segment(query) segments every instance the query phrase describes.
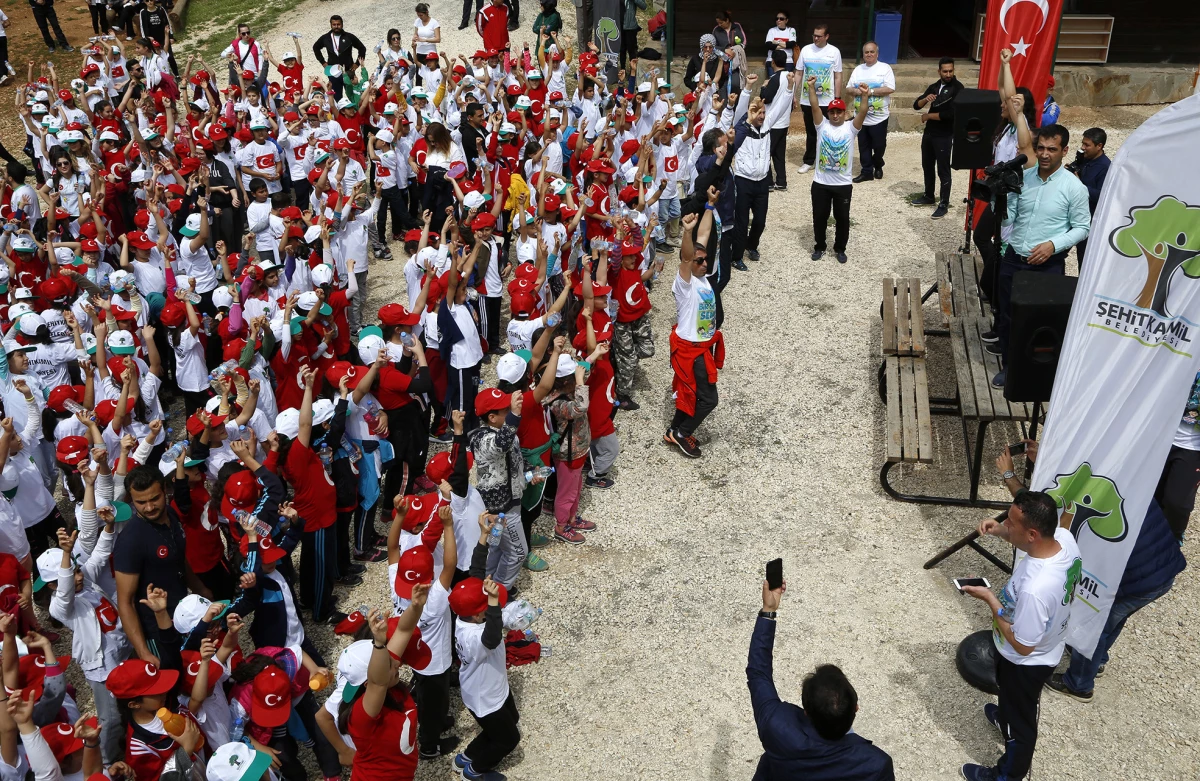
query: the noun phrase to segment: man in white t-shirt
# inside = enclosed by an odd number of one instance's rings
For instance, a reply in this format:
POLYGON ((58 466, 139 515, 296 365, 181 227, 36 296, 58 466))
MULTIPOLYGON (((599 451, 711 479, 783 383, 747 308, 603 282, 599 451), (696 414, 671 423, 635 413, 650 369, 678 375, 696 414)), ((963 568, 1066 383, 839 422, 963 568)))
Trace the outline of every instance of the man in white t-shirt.
POLYGON ((982 586, 964 586, 963 592, 988 604, 992 615, 993 637, 997 653, 996 677, 999 690, 999 705, 985 704, 985 716, 1005 737, 1005 752, 995 768, 967 763, 961 770, 967 781, 983 781, 999 778, 1020 781, 1029 771, 1037 738, 1040 695, 1044 684, 1051 676, 1065 648, 1070 607, 1082 575, 1083 565, 1077 543, 1069 530, 1060 525, 1060 513, 1054 499, 1044 492, 1023 491, 1016 495, 1004 521, 985 519, 978 528, 980 536, 993 535, 1005 540, 1023 553, 999 597, 982 586))
MULTIPOLYGON (((838 263, 847 263, 845 250, 848 242, 850 205, 853 185, 851 177, 854 140, 862 128, 870 101, 860 99, 858 111, 850 122, 846 122, 846 103, 840 98, 834 98, 827 106, 826 118, 813 116, 816 128, 815 137, 819 147, 816 160, 816 172, 811 190, 815 245, 811 257, 815 261, 823 257, 826 247, 827 223, 832 209, 835 221, 835 233, 834 250, 838 263)), ((816 90, 817 77, 809 75, 806 87, 811 102, 815 104, 818 98, 816 90)), ((869 88, 861 84, 858 95, 865 96, 869 88)))
POLYGON ((716 408, 718 401, 716 370, 723 366, 723 339, 716 326, 716 296, 706 276, 707 271, 709 238, 715 227, 714 212, 721 193, 715 185, 708 188, 708 200, 701 214, 690 213, 681 219, 683 229, 679 269, 672 288, 677 306, 677 323, 670 336, 670 362, 675 375, 674 380, 676 409, 670 426, 664 435, 663 441, 677 447, 688 458, 698 458, 702 456, 694 434, 697 427, 716 408))
POLYGON ((890 96, 895 90, 896 85, 894 73, 890 65, 878 60, 878 45, 872 40, 863 45, 863 62, 857 65, 847 81, 847 92, 854 95, 855 111, 863 98, 855 94, 861 84, 869 87, 866 98, 868 109, 864 125, 858 136, 860 164, 860 174, 852 180, 857 183, 883 178, 883 168, 890 108, 890 96))
POLYGON ((806 129, 806 146, 800 173, 807 173, 813 169, 816 155, 816 135, 813 106, 819 107, 823 115, 827 117, 829 103, 834 99, 841 97, 841 85, 842 61, 839 49, 828 43, 829 36, 826 24, 816 24, 813 31, 813 43, 804 46, 800 52, 800 61, 795 65, 800 78, 804 83, 811 77, 816 77, 816 100, 812 100, 806 90, 802 90, 800 101, 806 129))

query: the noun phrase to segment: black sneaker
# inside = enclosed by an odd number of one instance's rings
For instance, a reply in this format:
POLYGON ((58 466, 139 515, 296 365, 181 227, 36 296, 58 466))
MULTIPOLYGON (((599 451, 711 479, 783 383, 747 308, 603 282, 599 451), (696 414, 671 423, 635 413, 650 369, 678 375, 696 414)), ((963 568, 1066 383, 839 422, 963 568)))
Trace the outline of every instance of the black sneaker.
POLYGON ((618 395, 618 408, 624 411, 634 411, 640 409, 640 405, 631 398, 623 398, 618 395))
POLYGON ((345 619, 348 615, 337 610, 334 610, 321 622, 331 626, 335 626, 345 619))
MULTIPOLYGON (((460 742, 460 737, 451 735, 440 739, 436 747, 431 750, 425 747, 420 748, 420 759, 425 760, 433 760, 445 755, 453 754, 460 742)), ((449 726, 453 727, 453 720, 449 726)))
POLYGON ((993 330, 988 330, 981 335, 981 341, 985 343, 991 343, 998 342, 998 334, 993 330))
POLYGON ((1081 702, 1087 703, 1092 701, 1093 697, 1093 691, 1083 692, 1078 692, 1069 688, 1065 683, 1063 679, 1063 674, 1055 673, 1051 677, 1045 684, 1046 687, 1056 692, 1073 698, 1081 702))
POLYGON ((54 45, 48 45, 48 50, 50 54, 56 53, 57 49, 54 45))
POLYGON ((736 270, 743 271, 750 271, 749 267, 741 260, 737 260, 732 263, 732 267, 736 270))
POLYGON ((1003 355, 1003 351, 997 342, 984 342, 984 350, 991 355, 1001 356, 1003 355))
POLYGON ((614 481, 606 476, 596 476, 586 475, 584 481, 585 485, 592 488, 605 489, 611 488, 614 484, 614 481))
POLYGON ((848 259, 846 253, 842 252, 838 252, 836 255, 837 262, 840 264, 845 264, 848 259))
POLYGON ((655 249, 658 254, 671 254, 675 252, 675 247, 665 242, 655 242, 655 249))
POLYGON ((921 195, 911 199, 910 204, 914 206, 923 206, 932 205, 937 202, 933 197, 926 195, 921 195))
POLYGON ((773 189, 778 192, 787 192, 787 185, 775 185, 773 189))
POLYGON ((824 250, 814 250, 810 256, 813 261, 818 261, 822 258, 824 254, 824 250))
POLYGON ((64 44, 63 43, 62 48, 65 52, 74 52, 76 48, 68 44, 64 44))
POLYGON ((877 168, 874 173, 874 178, 878 180, 883 178, 883 168, 877 168))
POLYGON ((345 587, 353 587, 363 583, 363 577, 360 575, 348 575, 335 580, 335 585, 345 587))
POLYGON ((353 553, 353 560, 360 562, 378 562, 384 560, 387 556, 387 551, 372 547, 366 551, 362 552, 355 550, 353 553))
POLYGON ((862 172, 857 176, 852 179, 852 182, 856 184, 861 183, 868 181, 872 181, 874 178, 874 174, 871 172, 862 172))
POLYGON ((760 253, 756 250, 747 250, 746 253, 747 258, 751 261, 758 262, 760 259, 760 253))
POLYGON ((364 564, 352 562, 346 571, 345 576, 350 576, 365 574, 366 568, 364 564))
POLYGON ((948 212, 948 206, 945 204, 939 204, 939 205, 932 214, 931 217, 933 219, 940 219, 946 216, 948 212))
POLYGON ((465 29, 469 26, 469 22, 464 21, 457 29, 461 31, 465 29))
POLYGON ((693 458, 700 458, 702 454, 698 446, 694 437, 681 434, 673 429, 669 429, 664 435, 664 441, 677 447, 686 457, 693 458))

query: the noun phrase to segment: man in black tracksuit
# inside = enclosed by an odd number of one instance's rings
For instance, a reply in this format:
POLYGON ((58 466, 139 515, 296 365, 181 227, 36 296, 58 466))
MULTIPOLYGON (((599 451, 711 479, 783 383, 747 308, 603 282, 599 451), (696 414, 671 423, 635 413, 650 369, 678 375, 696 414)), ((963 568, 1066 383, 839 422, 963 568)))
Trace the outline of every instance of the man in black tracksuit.
POLYGON ((73 47, 69 45, 68 41, 59 24, 54 6, 54 0, 29 0, 35 21, 41 32, 45 43, 51 53, 56 52, 56 44, 55 39, 51 37, 50 30, 51 25, 57 39, 57 46, 68 52, 74 51, 73 47))
POLYGON ((923 111, 921 120, 925 124, 921 148, 925 187, 924 194, 915 198, 910 202, 916 206, 939 204, 931 216, 935 219, 943 218, 948 210, 951 185, 951 172, 950 168, 954 120, 954 101, 964 85, 955 77, 953 58, 943 57, 939 63, 939 79, 928 87, 913 103, 914 110, 923 111), (940 186, 940 200, 934 200, 934 183, 935 167, 940 186))

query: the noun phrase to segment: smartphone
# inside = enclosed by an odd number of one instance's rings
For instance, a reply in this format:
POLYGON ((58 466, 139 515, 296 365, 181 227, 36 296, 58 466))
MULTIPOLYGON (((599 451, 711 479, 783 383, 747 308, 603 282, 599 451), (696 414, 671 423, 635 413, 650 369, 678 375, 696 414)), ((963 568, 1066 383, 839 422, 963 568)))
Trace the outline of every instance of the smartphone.
POLYGON ((768 562, 766 566, 766 578, 769 590, 774 590, 779 589, 783 584, 783 568, 782 558, 777 558, 768 562))
POLYGON ((1018 443, 1008 446, 1008 451, 1011 456, 1017 456, 1025 453, 1026 443, 1023 441, 1018 443))
POLYGON ((970 578, 954 578, 952 581, 957 589, 962 593, 965 586, 978 586, 986 588, 990 588, 990 584, 986 578, 978 577, 970 578))

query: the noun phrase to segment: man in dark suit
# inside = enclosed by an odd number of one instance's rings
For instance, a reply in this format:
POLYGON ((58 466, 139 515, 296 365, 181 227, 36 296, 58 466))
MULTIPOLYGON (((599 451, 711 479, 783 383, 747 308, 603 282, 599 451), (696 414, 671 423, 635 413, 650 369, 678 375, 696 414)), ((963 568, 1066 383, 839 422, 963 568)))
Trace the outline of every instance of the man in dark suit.
POLYGON ((802 707, 781 701, 773 681, 772 658, 776 624, 776 614, 787 583, 772 591, 763 581, 763 610, 758 614, 750 646, 747 675, 755 721, 764 752, 754 775, 754 781, 781 781, 800 778, 809 781, 894 781, 893 762, 888 754, 850 730, 858 709, 857 693, 838 667, 825 664, 806 676, 802 684, 802 707))
POLYGON ((343 77, 346 70, 353 68, 358 61, 366 56, 366 47, 354 34, 344 31, 342 17, 333 14, 330 18, 330 30, 317 39, 313 46, 313 51, 316 58, 323 67, 338 65, 341 69, 336 75, 330 74, 330 85, 336 99, 340 100, 343 95, 343 77))
POLYGON ((954 121, 954 101, 964 85, 955 77, 955 63, 952 58, 944 57, 939 62, 939 79, 929 86, 913 104, 914 110, 922 111, 921 120, 924 124, 922 143, 922 162, 925 186, 923 194, 912 199, 911 204, 917 206, 938 204, 931 217, 938 220, 948 213, 951 183, 951 163, 954 121), (939 199, 934 198, 935 169, 940 186, 939 199))

